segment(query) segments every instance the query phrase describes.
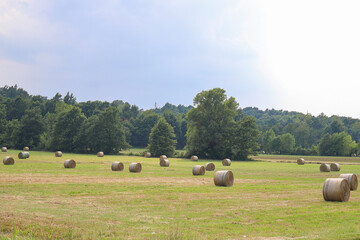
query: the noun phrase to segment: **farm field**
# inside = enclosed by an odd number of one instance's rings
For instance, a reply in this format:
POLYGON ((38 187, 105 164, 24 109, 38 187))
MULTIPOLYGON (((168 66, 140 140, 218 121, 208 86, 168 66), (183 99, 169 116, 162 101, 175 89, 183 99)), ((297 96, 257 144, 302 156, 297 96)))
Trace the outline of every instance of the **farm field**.
POLYGON ((292 163, 299 157, 266 155, 255 156, 256 161, 234 162, 228 167, 222 166, 221 161, 214 161, 217 170, 232 170, 235 178, 234 187, 216 187, 213 182, 214 172, 206 172, 204 176, 192 176, 192 167, 197 164, 204 165, 208 160, 193 162, 188 159, 170 158, 170 168, 160 168, 158 158, 147 158, 135 156, 105 156, 101 159, 95 155, 70 154, 64 153, 62 158, 55 158, 54 153, 30 151, 30 159, 18 159, 16 149, 0 154, 1 159, 9 155, 14 157, 16 165, 6 166, 0 163, 0 238, 5 239, 178 239, 360 239, 360 191, 352 191, 349 202, 324 202, 322 194, 322 187, 326 178, 338 177, 340 173, 360 173, 360 158, 344 158, 304 157, 307 161, 322 162, 340 162, 341 172, 319 172, 319 164, 306 164, 302 166, 292 163), (142 173, 129 173, 128 168, 131 162, 142 162, 142 173), (124 171, 112 172, 110 168, 113 161, 120 161, 124 163, 124 171), (74 159, 77 163, 76 169, 64 169, 63 162, 67 159, 74 159))

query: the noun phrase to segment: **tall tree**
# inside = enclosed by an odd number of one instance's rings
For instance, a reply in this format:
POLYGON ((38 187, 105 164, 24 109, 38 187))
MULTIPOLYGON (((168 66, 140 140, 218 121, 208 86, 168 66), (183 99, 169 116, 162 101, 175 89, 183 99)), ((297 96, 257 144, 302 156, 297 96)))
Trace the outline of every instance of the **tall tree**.
MULTIPOLYGON (((208 158, 219 159, 227 157, 231 157, 233 159, 246 159, 248 154, 257 146, 252 139, 248 140, 245 136, 248 136, 248 132, 257 132, 254 130, 255 124, 253 119, 247 119, 238 123, 234 120, 238 113, 238 104, 233 97, 228 98, 225 94, 225 90, 219 88, 215 88, 208 91, 203 91, 196 95, 194 102, 195 107, 190 110, 187 115, 188 120, 187 143, 186 147, 188 156, 189 155, 195 154, 201 157, 208 158)), ((255 138, 259 135, 258 134, 255 134, 255 138)))
POLYGON ((155 156, 159 156, 164 154, 170 157, 174 155, 176 142, 174 131, 174 130, 170 124, 163 118, 160 118, 153 128, 152 128, 151 132, 149 136, 149 143, 148 148, 152 155, 155 156))
POLYGON ((86 118, 81 112, 80 108, 68 105, 72 109, 63 111, 57 113, 57 118, 52 137, 51 150, 61 150, 67 152, 73 152, 76 148, 76 144, 75 140, 80 130, 82 124, 86 118))
POLYGON ((106 110, 99 114, 98 119, 94 121, 94 125, 91 127, 92 131, 90 132, 88 137, 91 148, 96 152, 98 151, 102 151, 109 154, 117 153, 121 150, 129 147, 128 143, 126 142, 124 130, 123 130, 119 115, 119 110, 115 107, 110 107, 106 109, 106 110))

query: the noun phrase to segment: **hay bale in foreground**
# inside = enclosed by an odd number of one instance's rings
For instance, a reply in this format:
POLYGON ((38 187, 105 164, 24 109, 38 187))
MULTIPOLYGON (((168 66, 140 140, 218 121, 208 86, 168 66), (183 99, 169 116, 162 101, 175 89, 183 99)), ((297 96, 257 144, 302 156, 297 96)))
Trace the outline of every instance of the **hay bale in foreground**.
POLYGON ((140 173, 142 169, 142 167, 141 163, 131 163, 129 167, 129 171, 132 172, 140 173))
POLYGON ((25 147, 24 146, 23 151, 29 151, 29 147, 25 147))
POLYGON ((102 152, 98 152, 97 155, 97 157, 103 157, 104 155, 104 153, 102 152))
POLYGON ((160 160, 160 166, 163 167, 169 167, 170 163, 168 159, 162 159, 164 160, 160 160))
POLYGON ((123 163, 121 162, 116 161, 112 163, 111 167, 112 171, 123 171, 124 167, 123 163))
POLYGON ((209 162, 205 164, 205 170, 208 171, 214 171, 215 169, 215 165, 211 162, 209 162))
POLYGON ((165 155, 161 155, 160 157, 160 161, 168 158, 167 157, 166 155, 165 155))
POLYGON ((330 165, 328 164, 322 163, 320 166, 320 172, 330 172, 330 165))
POLYGON ((300 165, 304 165, 305 164, 305 160, 303 158, 299 158, 298 160, 297 158, 297 164, 300 165))
POLYGON ((18 158, 21 159, 25 159, 30 157, 30 156, 29 152, 21 152, 18 154, 18 158))
POLYGON ((198 161, 198 157, 196 155, 192 155, 191 158, 192 161, 198 161))
POLYGON ((10 156, 6 156, 5 158, 4 156, 3 163, 5 165, 14 165, 14 159, 10 156))
POLYGON ((354 190, 353 191, 357 190, 358 184, 358 179, 356 174, 349 173, 351 174, 340 174, 339 178, 342 178, 347 179, 348 182, 350 186, 350 190, 354 190))
POLYGON ((228 187, 233 185, 234 179, 234 177, 232 171, 226 170, 222 170, 224 171, 217 171, 214 176, 214 184, 217 186, 224 186, 228 187))
POLYGON ((55 153, 55 157, 62 157, 62 152, 60 151, 56 151, 55 153))
POLYGON ((331 163, 330 168, 331 171, 340 171, 340 164, 336 163, 331 163))
POLYGON ((230 166, 231 164, 231 160, 227 158, 225 159, 223 159, 222 164, 224 166, 230 166))
POLYGON ((1 152, 7 152, 7 147, 2 147, 1 150, 1 152))
POLYGON ((343 178, 327 178, 324 183, 323 188, 323 196, 325 201, 336 201, 345 202, 349 200, 350 194, 350 186, 348 180, 347 180, 343 178))
POLYGON ((70 159, 66 160, 64 163, 64 167, 67 168, 75 168, 76 166, 76 162, 74 160, 70 159))
POLYGON ((150 158, 151 157, 151 153, 149 152, 145 152, 144 157, 146 158, 150 158))
POLYGON ((205 173, 205 167, 200 165, 195 165, 193 168, 192 173, 193 171, 193 175, 204 175, 205 173))

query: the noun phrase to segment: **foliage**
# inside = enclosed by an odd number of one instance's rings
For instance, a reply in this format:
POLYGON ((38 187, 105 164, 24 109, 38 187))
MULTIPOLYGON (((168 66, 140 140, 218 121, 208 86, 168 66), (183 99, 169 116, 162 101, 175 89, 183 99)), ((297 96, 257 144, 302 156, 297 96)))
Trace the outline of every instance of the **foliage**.
POLYGON ((158 157, 163 154, 169 157, 173 156, 175 152, 176 139, 175 136, 173 127, 163 118, 160 118, 153 128, 152 127, 151 132, 149 138, 149 143, 148 148, 152 155, 158 157))
POLYGON ((330 134, 328 133, 323 136, 320 142, 319 147, 319 151, 320 155, 329 156, 350 156, 352 152, 353 153, 357 152, 357 147, 356 143, 352 139, 350 135, 345 132, 340 132, 342 133, 338 133, 330 134))
MULTIPOLYGON (((233 159, 246 159, 248 155, 258 145, 253 140, 245 138, 252 132, 256 132, 253 118, 237 122, 234 120, 238 113, 238 104, 233 97, 227 98, 225 94, 225 90, 217 88, 207 91, 203 91, 196 95, 194 102, 195 107, 188 112, 187 117, 189 120, 187 136, 187 144, 186 146, 188 155, 196 155, 203 158, 207 158, 220 159, 229 157, 233 159)), ((258 134, 255 134, 254 138, 257 138, 258 134)))

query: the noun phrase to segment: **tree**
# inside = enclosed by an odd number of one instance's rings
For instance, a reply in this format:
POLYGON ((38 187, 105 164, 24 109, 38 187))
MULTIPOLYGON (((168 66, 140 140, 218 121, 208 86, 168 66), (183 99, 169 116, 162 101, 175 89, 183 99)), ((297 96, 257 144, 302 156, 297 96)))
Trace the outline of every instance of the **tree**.
POLYGON ((26 110, 25 114, 21 119, 17 133, 15 135, 15 139, 13 139, 16 148, 21 149, 25 146, 28 146, 32 148, 36 148, 40 143, 40 136, 43 132, 45 129, 42 114, 41 116, 41 111, 39 107, 37 107, 32 109, 26 110))
MULTIPOLYGON (((217 88, 207 91, 203 91, 196 95, 194 102, 195 108, 190 109, 187 115, 188 120, 187 143, 186 147, 188 155, 196 154, 200 157, 218 159, 229 157, 235 160, 246 159, 248 155, 258 145, 251 139, 247 139, 249 131, 255 133, 255 124, 254 120, 246 119, 242 122, 236 122, 235 118, 238 114, 238 104, 233 97, 228 98, 225 94, 225 90, 217 88)), ((254 135, 257 139, 258 133, 254 135)))
POLYGON ((289 133, 285 133, 280 136, 280 140, 281 144, 280 151, 281 154, 291 154, 294 148, 295 144, 295 139, 293 135, 289 133))
POLYGON ((153 128, 152 127, 151 132, 149 136, 149 143, 148 148, 152 155, 157 156, 163 155, 163 154, 168 156, 170 157, 174 155, 176 142, 174 131, 174 130, 171 126, 164 118, 160 118, 153 128))
POLYGON ((148 144, 149 137, 151 130, 157 122, 159 118, 159 115, 157 114, 152 110, 148 110, 144 112, 135 120, 133 125, 134 127, 133 131, 131 135, 131 145, 134 146, 142 147, 146 147, 148 144))
POLYGON ((73 105, 76 103, 76 99, 72 93, 70 94, 68 91, 65 97, 64 96, 64 101, 66 104, 73 105))
POLYGON ((319 151, 320 155, 329 156, 348 156, 352 153, 356 151, 357 146, 355 142, 356 141, 353 141, 350 135, 345 132, 341 132, 341 133, 328 134, 324 134, 319 144, 319 151))
POLYGON ((267 153, 271 153, 273 151, 272 146, 272 142, 275 138, 276 137, 274 132, 271 128, 270 130, 266 131, 263 136, 262 146, 263 150, 267 153))
POLYGON ((98 115, 98 119, 94 120, 94 124, 89 128, 93 130, 88 134, 88 141, 89 145, 94 152, 103 151, 104 153, 111 154, 117 153, 121 150, 129 147, 128 143, 126 142, 124 130, 123 130, 119 115, 119 110, 115 107, 110 107, 98 115))
POLYGON ((66 105, 70 106, 70 110, 61 111, 57 113, 57 117, 52 136, 51 150, 61 150, 67 152, 73 152, 76 148, 76 144, 75 139, 78 134, 82 124, 86 118, 81 112, 80 108, 71 106, 72 105, 66 105))

